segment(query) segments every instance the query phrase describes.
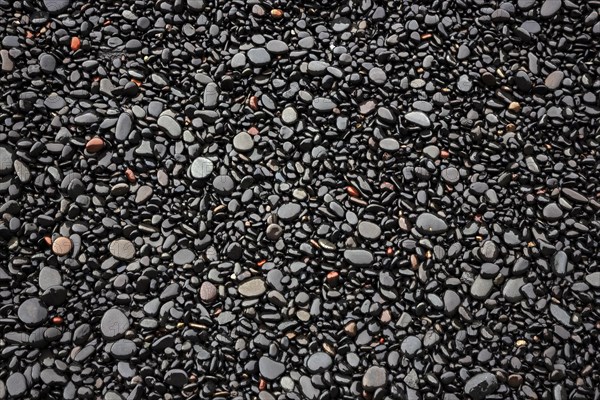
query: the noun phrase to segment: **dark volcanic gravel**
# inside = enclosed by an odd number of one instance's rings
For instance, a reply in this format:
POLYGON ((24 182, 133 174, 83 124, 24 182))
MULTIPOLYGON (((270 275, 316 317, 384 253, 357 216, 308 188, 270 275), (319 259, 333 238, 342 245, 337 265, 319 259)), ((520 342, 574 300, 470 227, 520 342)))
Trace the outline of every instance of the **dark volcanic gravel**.
POLYGON ((0 399, 175 400, 179 399, 308 400, 600 400, 600 0, 437 0, 427 1, 97 0, 0 0, 0 399))

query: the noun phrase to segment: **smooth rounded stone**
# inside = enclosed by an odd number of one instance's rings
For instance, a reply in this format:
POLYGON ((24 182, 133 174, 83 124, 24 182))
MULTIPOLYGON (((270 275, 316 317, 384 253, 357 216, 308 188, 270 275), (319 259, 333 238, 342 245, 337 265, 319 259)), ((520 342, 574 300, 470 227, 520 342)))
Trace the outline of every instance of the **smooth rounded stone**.
POLYGON ((277 214, 281 221, 288 222, 294 220, 299 217, 302 211, 301 205, 297 203, 288 203, 278 207, 277 214))
POLYGON ((400 146, 399 142, 396 139, 392 138, 383 138, 379 143, 379 147, 383 150, 389 152, 393 152, 399 150, 400 146))
POLYGON ((13 398, 21 397, 23 395, 27 392, 27 381, 25 377, 21 372, 15 372, 10 375, 6 381, 6 390, 9 396, 13 398))
POLYGON ((204 90, 203 97, 203 104, 206 109, 215 109, 218 104, 220 92, 218 85, 213 82, 209 82, 206 86, 204 90))
POLYGON ((307 66, 307 71, 309 75, 316 76, 321 76, 326 74, 327 69, 330 65, 329 63, 322 61, 310 61, 307 66))
POLYGON ((418 337, 414 336, 408 336, 402 341, 400 349, 405 356, 412 358, 419 352, 422 346, 422 341, 418 337))
POLYGON ((196 257, 193 251, 189 249, 179 249, 173 256, 173 261, 175 265, 183 265, 192 263, 193 261, 196 257))
POLYGON ((158 120, 157 123, 160 129, 164 132, 171 138, 176 139, 180 137, 182 132, 182 129, 178 122, 175 119, 168 115, 161 115, 158 120))
POLYGON ((340 17, 335 19, 332 21, 332 28, 334 32, 338 33, 343 32, 349 29, 352 23, 352 21, 348 18, 344 17, 340 17))
POLYGON ((571 318, 569 314, 569 313, 559 306, 553 303, 551 303, 549 307, 550 313, 555 319, 563 325, 569 327, 571 326, 571 318))
POLYGON ((512 302, 517 302, 523 299, 524 296, 521 292, 521 288, 525 285, 526 281, 523 277, 517 277, 519 278, 514 278, 507 280, 504 286, 502 294, 507 301, 512 302))
POLYGON ((244 297, 258 297, 265 293, 266 289, 266 285, 262 278, 254 277, 256 278, 251 278, 241 283, 238 288, 238 292, 244 297))
POLYGON ((363 249, 349 249, 344 251, 344 259, 354 266, 359 267, 368 267, 372 265, 374 261, 374 256, 370 251, 363 249))
POLYGON ((69 7, 70 1, 71 0, 43 0, 44 5, 48 11, 49 12, 55 14, 56 14, 60 13, 64 11, 69 7))
POLYGON ((313 384, 310 377, 306 376, 302 376, 299 381, 300 386, 300 390, 303 396, 301 399, 312 400, 317 400, 320 396, 320 392, 313 384))
POLYGON ((559 206, 555 203, 550 203, 543 208, 542 214, 545 219, 550 222, 555 222, 560 220, 563 216, 563 212, 559 206))
POLYGON ((52 246, 52 250, 56 255, 60 256, 64 256, 70 253, 73 247, 73 244, 70 238, 64 237, 60 237, 56 238, 53 242, 52 246))
POLYGON ((217 290, 216 286, 212 283, 208 281, 204 281, 201 285, 199 291, 200 299, 205 302, 208 303, 213 302, 216 298, 218 293, 217 290))
POLYGON ((281 55, 286 53, 290 51, 288 45, 284 42, 280 40, 270 40, 266 45, 266 49, 271 53, 275 54, 276 55, 281 55))
POLYGON ((369 392, 373 392, 380 388, 386 387, 387 381, 387 376, 388 374, 386 369, 382 367, 376 366, 372 366, 364 373, 362 380, 362 386, 365 391, 369 392))
POLYGON ((40 300, 35 298, 25 300, 19 307, 17 314, 20 321, 29 326, 33 327, 39 325, 46 320, 48 315, 48 311, 46 307, 40 300))
POLYGON ((51 93, 44 101, 44 105, 49 109, 53 111, 57 111, 62 109, 67 104, 64 98, 57 94, 55 93, 51 93))
POLYGON ((271 62, 271 57, 269 53, 266 49, 261 47, 262 48, 252 48, 247 52, 247 56, 250 62, 256 66, 260 66, 259 67, 267 65, 271 62))
POLYGON ((381 68, 375 67, 369 71, 369 79, 378 85, 381 85, 385 83, 387 79, 387 75, 386 74, 381 68))
POLYGON ((120 339, 113 343, 110 349, 110 353, 117 359, 128 359, 133 356, 137 352, 137 348, 136 344, 132 341, 127 339, 120 339))
POLYGON ((251 135, 246 132, 240 132, 234 137, 233 141, 233 145, 235 149, 239 152, 247 152, 253 149, 254 145, 254 141, 251 135))
POLYGON ((470 291, 471 295, 476 299, 481 300, 487 299, 491 293, 492 289, 494 285, 493 280, 489 279, 485 279, 480 276, 478 276, 475 280, 471 286, 470 291))
POLYGON ((190 175, 194 178, 199 179, 203 179, 208 177, 213 172, 214 166, 213 162, 209 159, 204 157, 197 157, 193 162, 190 168, 190 175))
POLYGON ((600 288, 600 272, 592 272, 594 273, 587 274, 585 278, 585 281, 591 286, 595 288, 600 288))
POLYGON ((409 122, 415 125, 419 126, 423 128, 427 128, 431 126, 431 122, 429 118, 425 113, 418 111, 412 111, 414 112, 410 112, 405 115, 405 119, 409 122))
POLYGON ((290 125, 294 124, 297 120, 298 118, 298 114, 295 108, 293 107, 287 107, 282 111, 281 118, 282 120, 285 124, 290 125))
POLYGON ((448 229, 448 227, 444 220, 430 213, 423 213, 418 216, 415 226, 418 231, 422 234, 427 235, 439 235, 446 232, 448 229))
POLYGON ((230 176, 226 175, 221 175, 215 177, 213 181, 213 187, 218 194, 222 195, 226 195, 232 192, 234 188, 235 184, 233 180, 230 176))
POLYGON ((443 298, 444 306, 444 313, 449 316, 453 315, 458 309, 462 301, 460 297, 456 291, 450 289, 445 291, 443 298))
POLYGON ((459 182, 460 180, 460 174, 459 170, 453 167, 450 167, 445 169, 441 172, 441 176, 444 181, 449 184, 455 184, 459 182))
POLYGON ((358 224, 358 231, 361 236, 365 238, 374 240, 378 238, 381 234, 381 228, 376 224, 369 221, 363 221, 358 224))
POLYGON ((231 62, 231 67, 235 69, 241 68, 245 66, 247 61, 245 53, 237 53, 232 57, 231 62))
POLYGON ((39 58, 39 64, 42 71, 51 73, 55 70, 56 66, 56 60, 52 55, 45 53, 43 53, 39 58))
POLYGON ((183 388, 188 382, 188 377, 187 372, 181 369, 170 369, 164 376, 164 382, 169 385, 179 388, 183 388))
POLYGON ((541 7, 540 12, 541 17, 546 18, 550 18, 557 14, 560 9, 562 5, 562 0, 545 0, 541 7))
POLYGON ((464 392, 470 399, 475 400, 483 400, 489 395, 495 392, 499 388, 499 384, 497 379, 495 375, 491 373, 487 372, 483 372, 476 375, 469 379, 466 383, 464 387, 464 392))
POLYGON ((432 159, 436 159, 438 158, 440 154, 440 150, 437 146, 433 145, 429 145, 431 146, 426 146, 423 150, 423 154, 427 156, 432 159))
POLYGON ((101 332, 105 339, 113 341, 121 338, 129 328, 130 324, 129 320, 125 314, 121 310, 117 308, 111 308, 105 312, 101 320, 100 324, 100 328, 101 332))
POLYGON ((588 199, 580 193, 572 189, 568 188, 561 188, 561 193, 568 199, 578 203, 582 203, 583 204, 588 203, 588 199))
POLYGON ((274 224, 269 224, 266 229, 265 234, 268 239, 272 241, 276 241, 280 239, 283 233, 283 229, 280 225, 276 224, 272 223, 274 224))
POLYGON ((271 381, 275 380, 282 375, 285 371, 285 364, 273 360, 266 356, 262 356, 259 360, 259 371, 262 377, 266 379, 271 381))
POLYGON ((310 49, 314 47, 315 43, 315 41, 313 37, 311 36, 307 36, 298 41, 298 44, 300 48, 306 49, 310 49))
POLYGON ((8 147, 0 145, 0 176, 4 176, 12 173, 14 169, 14 160, 15 160, 13 151, 8 147))
POLYGON ((109 246, 109 251, 112 256, 119 260, 126 261, 132 260, 135 255, 135 248, 132 242, 126 239, 118 239, 111 242, 109 246))
POLYGON ((62 278, 60 272, 56 269, 49 267, 45 267, 40 270, 38 281, 41 290, 45 290, 53 286, 57 286, 62 284, 62 278))
POLYGON ((128 137, 131 131, 133 124, 133 120, 131 114, 124 112, 119 115, 115 129, 115 138, 119 141, 125 141, 128 137))
POLYGON ((323 113, 332 111, 337 106, 331 99, 323 97, 315 97, 317 98, 313 99, 312 104, 313 108, 318 111, 323 113))
POLYGON ((327 353, 323 352, 318 352, 311 355, 308 359, 306 365, 308 370, 313 374, 318 374, 323 372, 327 370, 331 367, 333 361, 331 357, 327 353))
POLYGON ((557 252, 553 255, 552 262, 552 267, 553 271, 556 275, 560 277, 564 277, 568 275, 572 271, 573 267, 569 263, 567 254, 562 250, 557 252))

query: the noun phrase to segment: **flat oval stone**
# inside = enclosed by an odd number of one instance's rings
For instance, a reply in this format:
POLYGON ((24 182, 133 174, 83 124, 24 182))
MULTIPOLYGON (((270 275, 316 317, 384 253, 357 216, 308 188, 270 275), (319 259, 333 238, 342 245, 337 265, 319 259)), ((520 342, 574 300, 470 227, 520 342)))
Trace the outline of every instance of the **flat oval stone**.
POLYGON ((173 261, 175 265, 183 265, 191 263, 196 257, 193 251, 189 249, 179 249, 173 256, 173 261))
POLYGON ((431 126, 431 122, 429 118, 425 113, 418 111, 414 111, 406 114, 405 117, 406 120, 411 123, 417 125, 421 127, 426 128, 431 126))
POLYGON ((100 329, 102 334, 106 339, 111 340, 116 340, 122 337, 129 328, 130 324, 127 317, 120 309, 116 308, 111 308, 105 312, 101 320, 100 325, 100 329))
POLYGON ((418 216, 416 223, 416 228, 421 234, 428 235, 438 235, 444 233, 448 230, 447 224, 440 218, 430 213, 423 213, 418 216))
POLYGON ((544 18, 550 18, 557 14, 560 9, 562 5, 562 0, 546 0, 542 5, 540 12, 540 15, 544 18))
POLYGON ((265 293, 266 289, 266 285, 264 281, 260 278, 256 277, 257 278, 251 278, 245 281, 238 286, 238 291, 242 296, 247 297, 256 297, 260 296, 265 293))
POLYGON ((248 58, 253 65, 259 66, 263 66, 268 65, 271 61, 271 57, 267 50, 263 48, 251 48, 247 53, 248 58))
POLYGON ((35 298, 25 300, 18 308, 17 314, 20 320, 25 324, 31 326, 36 326, 40 324, 47 318, 48 312, 46 307, 40 300, 35 298))
POLYGON ((414 336, 407 336, 402 342, 400 348, 403 354, 409 358, 412 358, 418 353, 422 346, 422 341, 418 337, 414 336))
POLYGON ((465 394, 469 396, 474 400, 483 400, 489 395, 493 393, 498 389, 499 385, 496 376, 488 372, 484 372, 476 375, 469 379, 466 383, 464 389, 465 394))
POLYGON ((571 326, 571 318, 569 314, 569 313, 559 306, 553 303, 551 303, 549 308, 550 312, 551 315, 559 322, 563 325, 569 327, 571 326))
POLYGON ((207 158, 199 157, 195 159, 190 168, 190 175, 194 178, 199 179, 203 179, 209 176, 212 172, 214 168, 213 162, 207 158))
POLYGON ((16 398, 22 396, 27 390, 27 382, 25 376, 19 372, 15 372, 10 375, 6 381, 6 389, 8 393, 11 398, 16 398))
POLYGON ((379 143, 380 148, 385 151, 389 152, 393 152, 399 150, 400 146, 399 142, 394 138, 383 138, 379 143))
POLYGON ((361 236, 365 238, 374 240, 378 238, 381 234, 381 228, 377 225, 369 221, 361 221, 358 226, 358 231, 361 236))
POLYGON ((269 52, 277 55, 281 55, 286 53, 290 50, 289 49, 288 45, 284 42, 280 40, 269 40, 271 41, 267 42, 266 47, 269 52))
POLYGON ((109 246, 109 251, 112 256, 119 260, 126 261, 132 260, 135 255, 135 248, 132 242, 126 239, 118 239, 111 242, 109 246))
POLYGON ((208 281, 204 281, 201 285, 199 290, 200 298, 203 301, 209 303, 215 300, 217 296, 217 290, 216 286, 212 283, 208 281))
POLYGON ((302 210, 301 204, 293 203, 288 203, 279 207, 277 214, 280 219, 285 222, 293 220, 297 218, 300 214, 302 210))
POLYGON ((351 264, 358 267, 367 267, 373 264, 374 258, 373 254, 370 251, 362 249, 349 249, 344 251, 344 258, 351 264))
POLYGON ((127 139, 131 131, 133 123, 133 120, 129 113, 125 112, 120 114, 115 129, 115 138, 119 141, 123 141, 127 139))

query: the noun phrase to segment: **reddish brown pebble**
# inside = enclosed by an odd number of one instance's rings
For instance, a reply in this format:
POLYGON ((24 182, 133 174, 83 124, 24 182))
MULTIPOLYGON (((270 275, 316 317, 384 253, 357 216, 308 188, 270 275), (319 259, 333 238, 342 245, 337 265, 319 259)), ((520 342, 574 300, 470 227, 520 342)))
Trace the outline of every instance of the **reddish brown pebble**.
POLYGON ((344 330, 348 336, 353 337, 355 337, 357 332, 357 326, 356 322, 352 321, 353 322, 349 322, 344 328, 344 330))
POLYGON ((508 377, 508 385, 514 388, 518 388, 522 384, 523 380, 522 376, 518 374, 513 374, 508 377))
POLYGON ((127 180, 131 183, 135 183, 136 181, 136 177, 133 171, 129 168, 128 167, 125 171, 125 173, 127 180))
POLYGON ((258 386, 261 391, 266 389, 267 384, 265 379, 261 378, 259 381, 259 386, 258 386))
POLYGON ((79 38, 77 37, 72 37, 70 45, 71 49, 71 50, 75 51, 81 48, 81 42, 79 38))
POLYGON ((52 240, 50 236, 44 236, 44 238, 43 238, 45 243, 49 246, 53 245, 52 244, 52 240))
POLYGON ((54 316, 52 319, 52 323, 56 325, 58 325, 62 324, 64 320, 63 319, 61 316, 54 316))
POLYGON ((328 283, 333 284, 337 283, 339 278, 339 273, 336 271, 332 271, 327 274, 326 279, 328 283))
POLYGON ((394 252, 393 248, 392 247, 388 247, 386 250, 386 254, 389 256, 392 256, 394 252))
POLYGON ((348 194, 353 197, 359 197, 359 193, 357 189, 351 186, 348 186, 346 189, 348 194))
POLYGON ((104 145, 104 141, 99 137, 95 137, 91 139, 86 143, 86 150, 90 153, 95 153, 103 149, 104 145))
POLYGON ((251 109, 255 111, 258 110, 258 98, 255 96, 251 96, 249 100, 249 105, 251 109))
POLYGON ((265 259, 261 260, 257 263, 257 266, 261 267, 268 261, 265 259))
POLYGON ((52 245, 52 250, 55 254, 59 256, 63 256, 67 254, 71 251, 72 247, 72 242, 69 238, 65 237, 57 237, 59 238, 55 239, 52 245))
POLYGON ((449 152, 446 150, 441 150, 440 153, 440 157, 443 159, 447 159, 449 156, 449 152))
POLYGON ((254 136, 259 134, 259 130, 256 127, 252 127, 248 129, 248 132, 249 134, 254 136))
POLYGON ((272 9, 271 12, 271 16, 276 19, 278 19, 282 18, 284 14, 282 10, 280 9, 272 9))

